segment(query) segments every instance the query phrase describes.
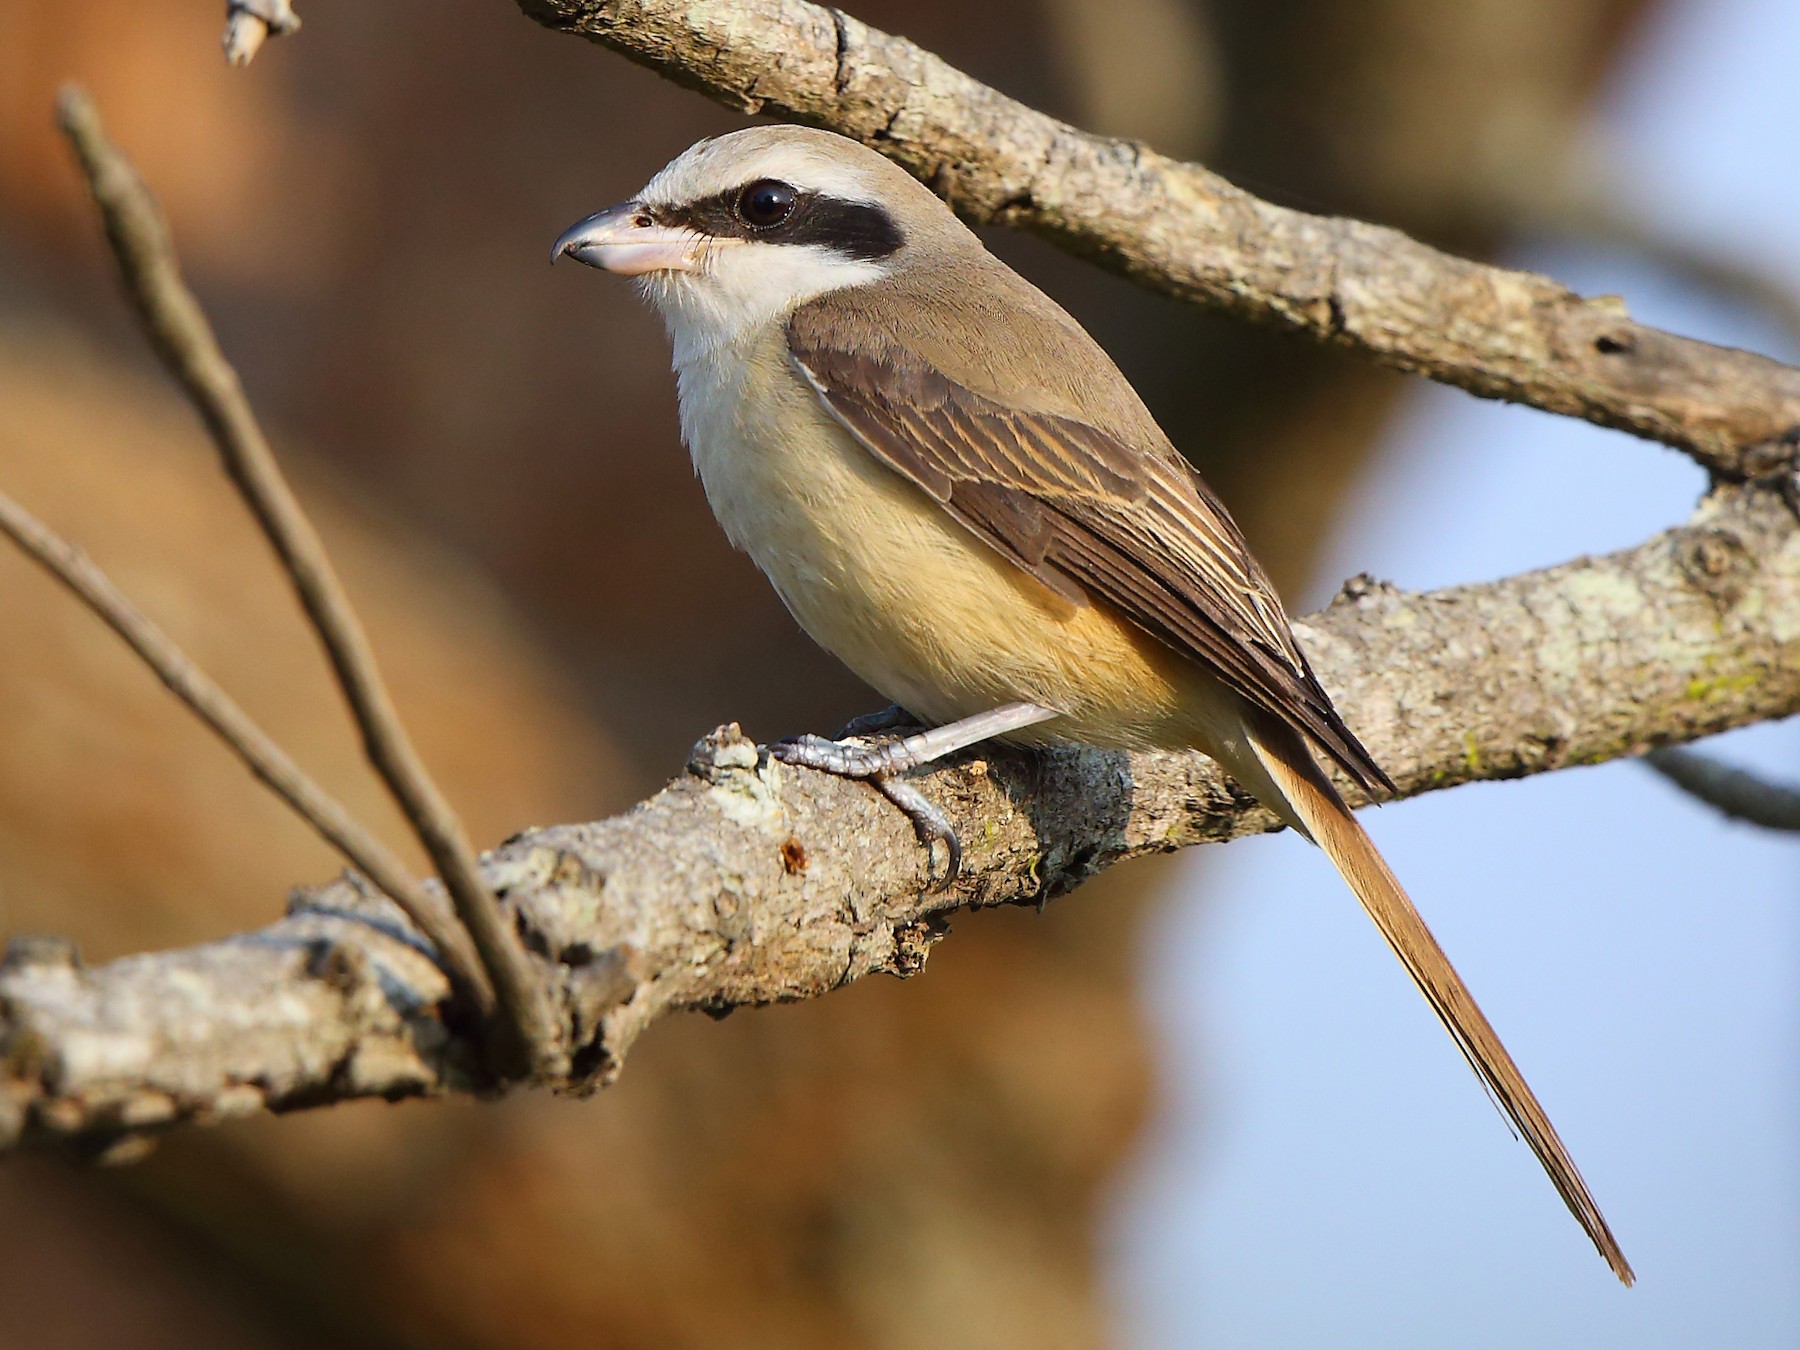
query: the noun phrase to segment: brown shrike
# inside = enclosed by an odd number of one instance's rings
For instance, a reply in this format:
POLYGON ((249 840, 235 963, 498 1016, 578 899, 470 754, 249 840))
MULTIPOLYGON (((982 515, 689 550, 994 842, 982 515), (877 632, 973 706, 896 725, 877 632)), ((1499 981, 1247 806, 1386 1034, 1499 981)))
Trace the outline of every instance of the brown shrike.
POLYGON ((672 337, 682 432, 712 508, 731 541, 759 565, 801 626, 861 678, 934 729, 898 739, 842 743, 807 737, 771 748, 783 760, 872 780, 958 853, 946 823, 897 773, 981 740, 1200 749, 1331 859, 1610 1266, 1628 1284, 1633 1273, 1545 1111, 1385 862, 1313 756, 1317 750, 1371 797, 1394 787, 1340 717, 1300 649, 1274 588, 1221 503, 1174 448, 1113 362, 1069 314, 998 260, 929 190, 877 153, 833 133, 768 125, 701 142, 666 166, 635 199, 579 222, 557 240, 553 254, 635 277, 672 337))

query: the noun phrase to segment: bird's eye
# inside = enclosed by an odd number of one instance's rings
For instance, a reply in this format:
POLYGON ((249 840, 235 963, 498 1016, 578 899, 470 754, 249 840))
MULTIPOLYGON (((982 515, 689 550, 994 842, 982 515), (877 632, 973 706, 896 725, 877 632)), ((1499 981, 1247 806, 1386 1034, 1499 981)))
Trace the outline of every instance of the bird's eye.
POLYGON ((793 212, 797 199, 796 189, 785 183, 774 180, 760 180, 744 188, 738 196, 736 207, 738 215, 748 225, 756 229, 769 229, 784 223, 793 212))

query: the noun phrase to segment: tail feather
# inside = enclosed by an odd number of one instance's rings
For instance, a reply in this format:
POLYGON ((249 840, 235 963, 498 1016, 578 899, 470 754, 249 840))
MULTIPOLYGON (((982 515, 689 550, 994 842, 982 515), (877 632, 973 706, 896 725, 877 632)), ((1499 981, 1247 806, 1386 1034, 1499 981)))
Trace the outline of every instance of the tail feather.
MULTIPOLYGON (((1499 1038, 1376 847, 1313 758, 1298 733, 1272 719, 1258 719, 1247 742, 1254 761, 1225 764, 1263 803, 1323 848, 1407 970, 1488 1091, 1531 1148, 1567 1206, 1619 1279, 1629 1287, 1635 1277, 1606 1221, 1548 1117, 1499 1038)), ((1243 746, 1232 746, 1227 760, 1247 760, 1243 746)))

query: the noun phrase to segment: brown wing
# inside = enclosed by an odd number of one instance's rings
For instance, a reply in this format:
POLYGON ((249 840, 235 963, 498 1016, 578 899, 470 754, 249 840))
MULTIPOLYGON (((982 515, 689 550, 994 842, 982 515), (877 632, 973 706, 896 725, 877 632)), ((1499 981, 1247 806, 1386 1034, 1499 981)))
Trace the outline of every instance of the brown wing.
POLYGON ((921 357, 891 342, 851 348, 801 310, 787 326, 791 356, 829 409, 876 457, 920 487, 981 538, 1055 591, 1074 600, 1099 595, 1148 633, 1217 672, 1231 688, 1305 734, 1372 795, 1394 785, 1343 723, 1301 652, 1271 584, 1221 503, 1182 459, 1140 450, 1078 419, 1009 407, 957 384, 921 357))

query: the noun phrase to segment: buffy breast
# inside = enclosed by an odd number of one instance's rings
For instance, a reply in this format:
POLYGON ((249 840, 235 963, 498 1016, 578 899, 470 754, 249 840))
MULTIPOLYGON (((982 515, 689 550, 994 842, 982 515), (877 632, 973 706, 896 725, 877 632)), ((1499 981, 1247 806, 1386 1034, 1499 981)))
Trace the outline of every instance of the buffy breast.
POLYGON ((1192 744, 1194 731, 1182 725, 1183 689, 1203 674, 1099 605, 1076 605, 1056 595, 976 538, 928 496, 883 465, 826 413, 777 340, 750 354, 688 363, 679 371, 683 430, 711 507, 733 544, 751 556, 804 630, 883 695, 932 722, 948 722, 1012 701, 1030 701, 1068 714, 1021 739, 1063 739, 1118 746, 1192 744))

